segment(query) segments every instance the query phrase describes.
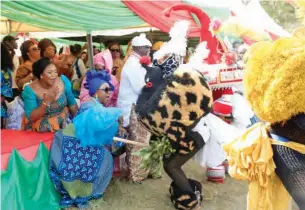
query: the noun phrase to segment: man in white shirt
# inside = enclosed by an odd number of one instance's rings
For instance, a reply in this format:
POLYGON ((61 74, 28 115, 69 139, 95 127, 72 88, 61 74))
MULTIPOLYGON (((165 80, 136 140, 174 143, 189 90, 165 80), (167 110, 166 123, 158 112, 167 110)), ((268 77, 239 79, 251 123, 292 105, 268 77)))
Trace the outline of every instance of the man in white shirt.
MULTIPOLYGON (((133 38, 132 43, 133 51, 128 59, 125 64, 122 70, 121 79, 118 98, 118 107, 122 109, 123 115, 123 126, 128 130, 129 134, 129 139, 138 142, 144 143, 148 145, 150 138, 150 133, 138 122, 137 117, 134 110, 134 107, 140 94, 142 89, 145 85, 145 81, 146 69, 141 66, 140 61, 140 57, 149 55, 151 46, 152 46, 151 42, 146 38, 145 34, 141 34, 133 38)), ((127 145, 126 150, 126 160, 129 171, 129 177, 132 181, 136 182, 140 182, 145 179, 148 175, 148 171, 140 169, 141 161, 141 157, 133 155, 133 153, 144 148, 140 146, 135 146, 127 145)))
POLYGON ((141 34, 138 36, 134 37, 132 41, 133 51, 122 69, 118 100, 118 106, 122 109, 123 113, 123 127, 129 127, 129 121, 131 109, 133 104, 135 104, 142 89, 146 85, 144 80, 146 73, 146 69, 141 66, 140 61, 140 57, 149 55, 150 49, 152 45, 150 41, 146 38, 145 34, 141 34))

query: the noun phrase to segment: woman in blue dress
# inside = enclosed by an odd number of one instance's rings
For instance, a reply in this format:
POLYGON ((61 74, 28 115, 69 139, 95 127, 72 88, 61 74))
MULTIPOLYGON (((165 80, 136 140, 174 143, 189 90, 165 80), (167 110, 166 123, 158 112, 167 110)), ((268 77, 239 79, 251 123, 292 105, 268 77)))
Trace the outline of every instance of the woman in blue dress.
POLYGON ((104 192, 110 181, 112 176, 114 164, 112 154, 106 147, 111 146, 113 138, 119 129, 119 125, 118 120, 121 114, 120 110, 116 108, 105 108, 110 96, 111 92, 114 88, 110 81, 110 76, 106 73, 100 72, 96 74, 87 74, 86 81, 86 86, 89 90, 89 93, 93 100, 82 105, 79 111, 73 120, 73 123, 69 124, 65 129, 56 132, 51 148, 50 157, 50 177, 57 191, 63 195, 59 205, 64 208, 71 206, 76 206, 80 208, 84 208, 89 206, 88 201, 92 199, 96 199, 102 197, 104 192))
POLYGON ((8 116, 6 102, 4 102, 8 99, 12 99, 13 98, 12 85, 12 77, 13 61, 9 51, 6 46, 2 43, 1 44, 1 129, 5 128, 5 120, 8 116))
POLYGON ((23 118, 22 129, 40 132, 55 132, 65 127, 69 112, 74 116, 78 109, 71 87, 70 81, 64 75, 58 76, 58 72, 56 66, 47 58, 41 58, 33 64, 33 74, 37 79, 29 85, 25 86, 22 95, 24 102, 25 117, 23 118))

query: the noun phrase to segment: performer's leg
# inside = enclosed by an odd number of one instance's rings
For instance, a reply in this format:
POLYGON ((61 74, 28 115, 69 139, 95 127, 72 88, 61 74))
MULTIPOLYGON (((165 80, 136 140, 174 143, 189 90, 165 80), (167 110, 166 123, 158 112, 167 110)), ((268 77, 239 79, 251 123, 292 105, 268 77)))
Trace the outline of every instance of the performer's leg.
POLYGON ((305 210, 305 155, 298 152, 287 147, 275 145, 273 147, 274 155, 274 159, 276 166, 276 172, 279 177, 287 190, 290 194, 297 204, 300 210, 305 210))
POLYGON ((194 192, 186 176, 182 170, 181 167, 199 151, 204 145, 204 141, 200 134, 196 132, 191 131, 188 136, 192 137, 195 141, 196 142, 196 146, 193 151, 186 155, 182 155, 177 153, 168 158, 164 158, 164 168, 166 172, 178 187, 179 188, 184 191, 189 193, 193 193, 194 192))

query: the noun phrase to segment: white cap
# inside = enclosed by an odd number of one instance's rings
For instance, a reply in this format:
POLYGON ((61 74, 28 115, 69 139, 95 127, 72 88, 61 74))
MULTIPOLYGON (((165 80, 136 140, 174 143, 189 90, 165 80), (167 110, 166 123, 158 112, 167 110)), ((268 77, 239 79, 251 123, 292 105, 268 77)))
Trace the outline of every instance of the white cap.
POLYGON ((151 42, 147 39, 145 34, 143 33, 140 34, 140 35, 133 38, 132 41, 131 45, 136 47, 141 46, 150 46, 150 47, 152 46, 151 42))

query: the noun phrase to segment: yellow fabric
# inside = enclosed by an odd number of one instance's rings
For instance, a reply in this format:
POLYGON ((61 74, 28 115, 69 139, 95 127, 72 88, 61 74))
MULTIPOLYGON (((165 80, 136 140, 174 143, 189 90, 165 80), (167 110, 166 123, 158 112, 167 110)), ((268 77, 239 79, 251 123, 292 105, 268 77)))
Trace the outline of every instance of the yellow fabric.
POLYGON ((161 41, 159 41, 153 44, 155 45, 152 46, 152 50, 155 51, 159 50, 163 44, 163 42, 161 41))
POLYGON ((260 32, 244 24, 241 24, 239 20, 237 18, 233 17, 232 17, 227 20, 228 21, 223 22, 222 27, 221 25, 220 31, 226 34, 230 34, 234 35, 238 37, 245 37, 250 39, 256 42, 267 40, 271 40, 269 34, 266 32, 260 32))
POLYGON ((305 39, 295 38, 282 38, 273 43, 269 42, 265 42, 259 43, 250 48, 249 52, 247 55, 248 60, 245 67, 244 76, 245 95, 254 111, 261 120, 272 123, 279 122, 284 122, 291 118, 291 117, 300 113, 305 113, 305 102, 299 98, 305 95, 305 39))
POLYGON ((228 158, 229 164, 230 165, 229 170, 230 175, 234 178, 242 180, 247 180, 249 184, 248 200, 247 207, 248 210, 287 210, 290 202, 291 198, 284 186, 275 173, 275 164, 273 160, 273 155, 272 144, 282 145, 295 150, 305 155, 305 145, 293 142, 284 143, 269 138, 266 126, 262 123, 258 123, 247 130, 242 136, 231 142, 223 146, 228 158))
POLYGON ((297 38, 301 38, 299 39, 304 38, 305 38, 305 27, 300 27, 296 29, 293 31, 293 36, 297 38))

